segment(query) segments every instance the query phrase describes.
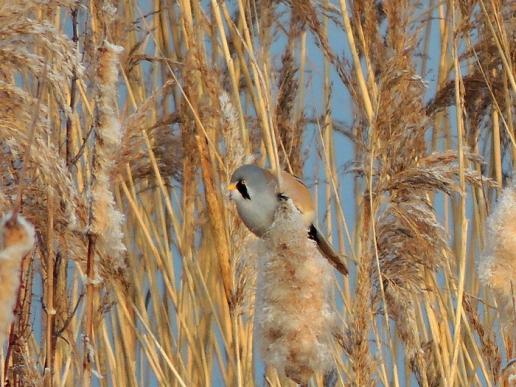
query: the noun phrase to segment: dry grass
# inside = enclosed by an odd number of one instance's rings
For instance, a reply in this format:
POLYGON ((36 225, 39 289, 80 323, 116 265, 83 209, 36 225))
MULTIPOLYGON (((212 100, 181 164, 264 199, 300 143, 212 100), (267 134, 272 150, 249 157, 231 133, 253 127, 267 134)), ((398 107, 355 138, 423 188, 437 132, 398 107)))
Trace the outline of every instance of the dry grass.
MULTIPOLYGON (((10 334, 0 353, 1 383, 11 386, 42 385, 181 386, 291 384, 282 373, 302 382, 316 370, 310 385, 323 385, 323 369, 335 368, 339 385, 404 385, 415 381, 424 386, 508 385, 513 368, 515 303, 514 298, 514 187, 510 181, 516 161, 514 7, 509 1, 489 0, 455 1, 291 0, 108 2, 0 0, 0 119, 1 213, 21 213, 35 227, 35 247, 30 255, 24 249, 6 272, 4 240, 0 260, 0 277, 5 279, 0 298, 15 314, 6 314, 10 334), (331 292, 337 297, 329 303, 338 320, 332 337, 323 339, 324 353, 311 353, 297 341, 301 330, 278 323, 283 339, 272 341, 291 356, 271 361, 263 339, 253 343, 254 315, 265 316, 254 304, 256 265, 261 251, 239 220, 223 189, 235 167, 251 160, 304 175, 322 208, 320 219, 349 258, 350 277, 308 282, 305 291, 321 296, 292 318, 279 312, 278 320, 322 327, 330 326, 315 310, 331 292), (352 114, 342 126, 338 109, 344 94, 349 94, 352 114), (262 357, 279 370, 263 373, 259 365, 262 357), (354 153, 343 157, 341 141, 349 141, 354 153)), ((270 286, 295 256, 278 261, 271 261, 287 264, 258 287, 271 306, 277 303, 270 286)))

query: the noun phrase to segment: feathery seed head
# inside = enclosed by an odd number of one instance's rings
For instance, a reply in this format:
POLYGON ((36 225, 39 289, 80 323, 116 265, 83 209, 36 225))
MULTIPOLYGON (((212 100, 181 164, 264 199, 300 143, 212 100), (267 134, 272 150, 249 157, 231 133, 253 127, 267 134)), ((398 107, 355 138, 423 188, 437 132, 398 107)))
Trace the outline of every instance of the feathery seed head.
POLYGON ((508 324, 515 319, 514 301, 516 286, 516 190, 513 186, 505 189, 500 197, 495 209, 489 217, 487 222, 488 236, 487 245, 478 265, 478 274, 481 282, 485 285, 493 289, 499 303, 500 313, 503 321, 508 324))
POLYGON ((275 215, 275 220, 264 241, 265 253, 260 259, 258 267, 257 302, 255 315, 256 327, 256 339, 259 344, 263 358, 268 365, 276 368, 279 373, 287 376, 298 383, 306 383, 315 372, 327 372, 331 366, 331 338, 335 328, 335 317, 330 305, 330 297, 329 290, 332 282, 331 267, 321 255, 314 242, 307 237, 307 231, 300 213, 290 199, 281 203, 275 215))

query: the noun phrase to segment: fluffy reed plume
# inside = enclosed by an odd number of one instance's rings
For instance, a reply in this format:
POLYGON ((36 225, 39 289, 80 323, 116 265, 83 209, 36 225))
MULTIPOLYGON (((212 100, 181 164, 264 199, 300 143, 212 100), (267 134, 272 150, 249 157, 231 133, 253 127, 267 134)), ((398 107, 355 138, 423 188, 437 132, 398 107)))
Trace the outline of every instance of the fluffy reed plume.
MULTIPOLYGON (((22 69, 33 75, 40 76, 45 72, 48 79, 48 85, 53 91, 55 100, 66 114, 70 113, 66 93, 62 86, 72 75, 75 68, 79 75, 82 71, 76 51, 73 47, 72 42, 63 34, 58 31, 51 23, 34 19, 31 14, 40 6, 39 2, 23 0, 13 3, 4 1, 0 2, 0 16, 2 20, 0 27, 0 38, 2 42, 0 49, 0 58, 2 65, 0 72, 0 81, 5 81, 9 83, 13 81, 13 72, 22 69)), ((63 5, 72 4, 72 1, 59 2, 63 5)), ((55 6, 58 2, 49 1, 49 6, 55 6)))
POLYGON ((502 380, 503 386, 512 387, 516 385, 516 359, 511 359, 508 363, 506 367, 504 369, 502 375, 502 380))
MULTIPOLYGON (((375 218, 376 238, 367 240, 371 257, 361 258, 359 273, 359 296, 355 302, 355 309, 359 317, 352 317, 351 337, 361 336, 361 341, 353 338, 350 353, 352 361, 366 365, 353 367, 359 383, 370 384, 372 371, 368 365, 364 348, 367 339, 362 296, 369 300, 367 276, 371 276, 373 289, 371 293, 374 309, 388 311, 384 314, 396 322, 396 332, 403 342, 406 356, 422 385, 428 385, 415 314, 415 298, 425 286, 424 275, 426 269, 435 270, 442 260, 443 253, 446 249, 446 240, 429 204, 425 199, 425 175, 418 159, 424 154, 424 135, 427 125, 422 102, 426 84, 417 75, 413 65, 406 55, 407 51, 414 50, 414 37, 405 33, 409 18, 406 10, 398 9, 396 5, 390 4, 385 9, 390 28, 385 47, 377 53, 381 61, 373 63, 380 70, 377 85, 378 114, 374 118, 374 137, 364 141, 364 148, 370 151, 363 154, 365 171, 371 157, 376 161, 374 171, 370 171, 371 186, 373 191, 366 194, 364 200, 371 200, 370 213, 363 216, 375 218), (404 174, 411 170, 414 178, 410 181, 404 181, 404 174)), ((379 18, 373 11, 368 17, 379 18)), ((434 180, 440 181, 438 172, 434 180)), ((369 228, 363 233, 372 233, 369 228)), ((373 34, 369 39, 379 37, 373 34)))
MULTIPOLYGON (((372 199, 372 216, 375 220, 376 239, 369 242, 371 258, 368 270, 359 271, 359 290, 367 285, 366 274, 372 276, 372 297, 376 310, 396 322, 396 333, 403 343, 406 359, 421 386, 439 385, 442 381, 426 362, 434 357, 423 350, 416 317, 416 306, 424 290, 432 290, 431 284, 427 283, 426 276, 444 265, 449 252, 446 233, 437 220, 431 204, 427 198, 428 192, 439 190, 449 194, 458 190, 457 177, 459 170, 455 157, 445 153, 426 155, 425 133, 430 127, 423 102, 427 84, 418 74, 412 57, 407 54, 416 50, 416 35, 410 32, 412 6, 403 2, 390 2, 383 5, 383 16, 373 10, 364 10, 365 16, 364 25, 380 25, 379 19, 384 16, 389 27, 385 40, 376 31, 367 37, 368 45, 363 50, 374 49, 378 51, 369 59, 378 77, 371 91, 378 104, 373 123, 373 134, 361 132, 366 136, 364 140, 364 171, 369 170, 372 192, 367 192, 364 200, 372 199), (375 42, 379 38, 383 43, 375 42)), ((363 349, 351 349, 351 358, 357 361, 364 358, 363 349)), ((481 182, 480 176, 473 171, 466 171, 465 175, 472 182, 481 182)), ((357 337, 361 325, 358 320, 350 326, 357 337)), ((367 367, 356 367, 356 373, 367 374, 367 367)), ((363 305, 358 297, 356 311, 362 311, 363 305)), ((363 346, 365 335, 355 346, 363 346)))
POLYGON ((278 93, 275 114, 278 142, 280 148, 279 153, 281 164, 289 166, 294 174, 302 174, 303 161, 301 152, 302 142, 303 116, 296 123, 295 111, 294 107, 299 87, 297 76, 298 69, 295 63, 293 55, 294 43, 304 28, 304 24, 294 8, 291 20, 290 30, 288 34, 288 42, 282 57, 282 65, 278 79, 278 93))
POLYGON ((396 332, 403 342, 406 356, 421 385, 439 386, 439 380, 436 373, 430 373, 425 360, 429 355, 425 355, 421 341, 417 334, 416 303, 418 298, 426 287, 425 272, 434 272, 443 260, 447 247, 444 232, 436 220, 430 205, 419 196, 404 195, 391 202, 379 219, 377 232, 379 261, 382 274, 382 284, 379 283, 377 274, 373 272, 376 288, 375 297, 379 302, 382 295, 379 287, 383 286, 387 310, 390 318, 396 321, 396 332))
POLYGON ((23 216, 17 215, 14 219, 12 213, 6 213, 0 221, 0 309, 3 313, 0 313, 0 347, 4 345, 4 340, 9 336, 9 326, 13 319, 13 308, 15 304, 20 283, 20 268, 22 259, 32 248, 35 241, 34 228, 23 216))
POLYGON ((239 113, 232 103, 229 94, 223 91, 219 98, 221 117, 220 125, 222 130, 222 134, 226 143, 224 155, 225 168, 229 171, 234 171, 239 166, 247 162, 247 159, 245 155, 244 140, 242 137, 239 125, 239 113))
POLYGON ((309 240, 300 214, 289 199, 281 204, 276 213, 274 222, 264 242, 263 255, 259 260, 256 299, 255 323, 256 339, 266 364, 275 368, 280 374, 285 375, 297 383, 304 384, 317 372, 328 372, 332 365, 332 352, 330 340, 335 329, 334 315, 332 311, 329 291, 332 281, 331 267, 320 254, 314 242, 309 240))
POLYGON ((177 181, 181 181, 181 161, 183 157, 183 150, 181 146, 181 139, 171 127, 181 122, 179 115, 175 112, 162 117, 152 117, 152 110, 153 106, 166 98, 167 93, 171 91, 172 82, 168 81, 151 94, 144 102, 138 105, 137 110, 123 120, 122 125, 123 136, 121 145, 116 158, 116 165, 110 173, 114 176, 123 176, 129 163, 134 180, 156 179, 153 162, 154 157, 161 176, 172 177, 177 181), (145 140, 146 135, 149 141, 145 140))
POLYGON ((505 189, 499 199, 495 209, 489 217, 487 223, 488 232, 486 249, 480 259, 477 270, 480 279, 483 285, 493 289, 496 297, 501 318, 508 330, 513 332, 516 327, 516 311, 515 307, 516 303, 516 188, 513 186, 505 189))
MULTIPOLYGON (((74 224, 76 197, 69 173, 53 143, 47 140, 52 133, 51 126, 53 117, 44 101, 40 101, 24 89, 16 77, 23 71, 26 76, 31 76, 38 80, 39 87, 51 91, 55 105, 68 118, 71 112, 67 100, 68 96, 63 86, 75 71, 77 76, 81 76, 83 69, 71 41, 47 21, 36 20, 30 16, 41 4, 34 1, 20 1, 15 4, 8 2, 0 2, 0 41, 0 60, 2 64, 0 71, 0 140, 9 147, 10 161, 19 165, 30 137, 30 130, 34 131, 34 147, 38 152, 30 152, 29 158, 30 166, 38 169, 63 199, 63 206, 67 208, 67 217, 62 219, 65 223, 74 224)), ((41 187, 38 177, 27 185, 41 187)), ((48 6, 54 6, 57 2, 50 1, 48 6)), ((73 2, 58 2, 64 6, 73 2)), ((4 173, 9 174, 9 169, 3 169, 4 173)), ((41 199, 35 195, 34 200, 41 199)))
MULTIPOLYGON (((387 119, 382 123, 397 122, 402 125, 395 130, 389 125, 388 134, 381 143, 383 150, 378 153, 396 155, 400 157, 382 157, 382 164, 379 169, 376 189, 378 193, 389 192, 388 198, 377 213, 378 218, 376 224, 377 245, 372 254, 378 254, 380 276, 376 267, 371 268, 374 286, 373 298, 381 309, 386 306, 388 316, 396 322, 396 333, 403 342, 405 354, 413 372, 421 385, 436 386, 442 383, 441 377, 435 370, 434 355, 424 351, 433 351, 431 346, 424 347, 418 334, 418 325, 416 319, 416 306, 424 291, 431 291, 434 285, 426 280, 426 276, 444 267, 447 257, 452 255, 447 242, 447 234, 437 219, 433 208, 426 196, 427 191, 439 191, 449 194, 458 191, 457 177, 459 173, 456 155, 449 152, 431 154, 423 157, 417 156, 423 154, 423 135, 426 131, 425 120, 418 126, 418 121, 424 116, 421 95, 424 88, 420 80, 413 77, 408 71, 391 80, 390 88, 410 84, 410 88, 404 94, 399 103, 410 111, 406 112, 391 110, 395 105, 391 101, 384 111, 392 115, 391 120, 387 119), (385 296, 386 305, 381 302, 385 296)), ((485 179, 476 171, 467 169, 464 173, 466 180, 473 185, 492 182, 485 179)), ((470 160, 479 160, 473 155, 466 153, 465 157, 470 160)))
POLYGON ((98 49, 98 66, 96 74, 97 96, 96 104, 97 112, 96 145, 93 164, 94 174, 92 189, 92 212, 93 218, 91 231, 98 236, 97 245, 109 258, 109 262, 104 263, 106 267, 116 270, 125 268, 124 256, 125 246, 122 240, 123 236, 121 225, 124 219, 123 215, 116 207, 112 190, 111 171, 115 164, 114 156, 118 153, 122 136, 121 126, 116 108, 117 87, 119 58, 123 48, 104 41, 103 46, 98 49))

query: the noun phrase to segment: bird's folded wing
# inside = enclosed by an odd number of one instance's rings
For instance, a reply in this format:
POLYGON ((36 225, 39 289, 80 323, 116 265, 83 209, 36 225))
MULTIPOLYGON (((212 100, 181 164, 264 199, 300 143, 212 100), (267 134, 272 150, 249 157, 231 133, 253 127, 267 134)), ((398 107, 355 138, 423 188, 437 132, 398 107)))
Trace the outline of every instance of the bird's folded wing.
POLYGON ((336 252, 331 245, 325 238, 317 229, 314 225, 311 225, 309 231, 309 237, 314 240, 317 244, 318 248, 325 258, 327 258, 331 265, 344 275, 348 275, 348 270, 340 255, 336 252))

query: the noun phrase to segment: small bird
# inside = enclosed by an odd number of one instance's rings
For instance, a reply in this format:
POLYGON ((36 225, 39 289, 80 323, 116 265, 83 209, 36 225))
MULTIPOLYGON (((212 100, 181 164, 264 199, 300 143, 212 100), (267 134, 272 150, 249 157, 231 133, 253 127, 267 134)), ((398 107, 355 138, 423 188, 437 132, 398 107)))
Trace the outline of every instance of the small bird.
POLYGON ((348 274, 347 267, 329 243, 313 224, 315 217, 314 207, 309 190, 300 179, 286 172, 281 171, 281 192, 279 188, 277 177, 274 172, 251 164, 246 164, 235 170, 231 178, 229 186, 230 198, 234 200, 240 217, 249 230, 259 237, 263 236, 270 228, 274 220, 274 215, 280 201, 290 198, 301 214, 308 231, 308 237, 316 242, 320 251, 336 269, 344 275, 348 274))

